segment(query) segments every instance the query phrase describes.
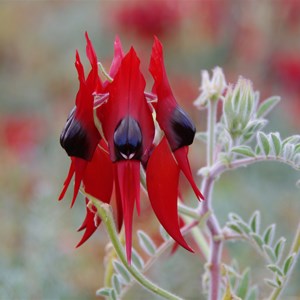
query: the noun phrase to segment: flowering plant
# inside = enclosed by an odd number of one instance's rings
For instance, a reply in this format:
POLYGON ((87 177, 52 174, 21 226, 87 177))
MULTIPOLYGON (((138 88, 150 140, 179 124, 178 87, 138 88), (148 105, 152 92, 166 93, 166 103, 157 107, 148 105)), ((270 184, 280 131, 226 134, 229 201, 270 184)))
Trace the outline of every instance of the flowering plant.
POLYGON ((269 299, 277 299, 287 282, 300 249, 300 224, 289 253, 283 258, 284 238, 273 243, 275 228, 273 224, 260 234, 260 214, 257 210, 246 223, 238 214, 230 214, 227 224, 222 229, 212 205, 212 194, 215 181, 226 171, 249 165, 261 161, 272 160, 282 162, 300 170, 300 136, 296 135, 283 139, 278 132, 266 134, 262 131, 267 122, 265 117, 279 101, 279 97, 272 97, 260 103, 259 94, 255 92, 250 81, 241 77, 235 85, 228 85, 221 68, 215 68, 211 80, 207 71, 203 71, 199 98, 193 103, 199 108, 207 109, 207 131, 198 133, 191 119, 175 100, 165 69, 162 43, 155 37, 151 56, 149 70, 154 80, 152 92, 145 92, 145 79, 140 70, 140 61, 133 47, 124 55, 120 40, 116 37, 114 58, 108 73, 104 70, 86 32, 86 53, 92 68, 87 77, 77 51, 75 61, 79 82, 75 105, 68 118, 60 138, 61 145, 70 157, 71 163, 59 200, 63 199, 70 182, 74 176, 73 206, 80 190, 86 200, 86 216, 79 230, 85 232, 77 246, 82 245, 95 231, 102 221, 105 225, 116 254, 110 254, 106 267, 113 266, 115 271, 106 273, 110 285, 99 290, 97 294, 114 299, 121 299, 128 290, 133 279, 137 280, 142 286, 166 299, 182 299, 150 281, 144 274, 148 267, 174 242, 173 252, 178 245, 192 252, 201 250, 207 260, 206 271, 203 277, 203 291, 212 300, 218 300, 222 294, 224 299, 258 299, 257 287, 250 287, 248 269, 241 274, 234 264, 222 263, 222 252, 225 241, 243 239, 256 247, 258 251, 266 260, 268 269, 273 273, 274 278, 265 280, 272 289, 269 299), (164 230, 165 241, 157 248, 151 238, 143 231, 138 232, 140 244, 149 256, 147 264, 132 246, 132 227, 134 206, 140 215, 140 187, 146 190, 153 210, 164 230), (194 180, 188 158, 188 148, 193 142, 196 133, 197 138, 204 141, 207 146, 206 157, 208 163, 197 172, 203 177, 200 191, 194 180), (180 172, 185 176, 199 201, 195 209, 182 203, 179 181, 180 172), (188 233, 192 233, 193 250, 183 237, 188 233), (217 120, 217 105, 221 100, 223 109, 221 117, 217 120), (122 225, 124 224, 126 256, 123 248, 122 225), (106 79, 100 80, 99 67, 106 79))

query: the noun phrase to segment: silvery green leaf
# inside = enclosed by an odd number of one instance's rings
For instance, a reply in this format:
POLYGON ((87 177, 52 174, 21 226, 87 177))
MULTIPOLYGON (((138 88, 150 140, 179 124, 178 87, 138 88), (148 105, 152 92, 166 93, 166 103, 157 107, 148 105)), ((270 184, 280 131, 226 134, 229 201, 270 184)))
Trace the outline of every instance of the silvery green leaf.
POLYGON ((275 245, 274 250, 275 255, 277 259, 277 261, 279 261, 283 252, 286 240, 284 237, 281 237, 277 242, 275 245))
POLYGON ((299 143, 295 145, 295 151, 294 149, 295 154, 300 153, 300 143, 299 143))
POLYGON ((249 223, 250 226, 253 232, 257 233, 259 232, 260 222, 260 213, 259 211, 255 211, 251 217, 249 223))
POLYGON ((115 270, 121 275, 124 280, 124 282, 129 283, 131 280, 131 276, 130 274, 124 266, 119 262, 115 260, 114 259, 113 263, 115 270))
POLYGON ((197 132, 195 136, 195 138, 206 143, 207 141, 207 133, 205 132, 197 132))
POLYGON ((279 156, 281 151, 281 142, 280 138, 279 133, 271 133, 271 138, 274 151, 275 156, 279 156))
POLYGON ((296 255, 294 252, 293 254, 286 258, 286 259, 283 266, 283 271, 284 275, 287 275, 289 271, 293 265, 295 256, 296 255))
POLYGON ((242 231, 243 231, 247 234, 249 234, 251 231, 250 227, 243 221, 237 221, 236 223, 242 231))
POLYGON ((286 161, 287 159, 287 161, 292 159, 294 152, 295 146, 291 143, 286 143, 283 147, 282 152, 282 156, 286 161))
POLYGON ((115 290, 112 289, 110 292, 110 300, 117 300, 116 294, 115 290))
POLYGON ((144 267, 144 262, 142 258, 137 252, 135 249, 132 249, 132 262, 135 267, 140 270, 141 269, 144 267))
POLYGON ((274 264, 269 264, 271 265, 267 265, 267 268, 273 272, 274 273, 276 273, 280 275, 281 276, 283 276, 283 272, 282 271, 278 266, 274 264))
POLYGON ((243 140, 246 141, 250 140, 258 130, 260 130, 267 124, 267 120, 263 119, 257 119, 250 121, 244 131, 243 136, 243 140))
POLYGON ((273 249, 268 245, 263 245, 264 252, 266 253, 271 262, 275 263, 277 260, 277 258, 275 254, 273 249))
POLYGON ((294 164, 298 166, 299 164, 300 166, 300 153, 297 153, 293 158, 293 160, 294 164))
POLYGON ((270 245, 271 245, 272 242, 275 234, 275 230, 276 226, 277 225, 273 224, 266 228, 266 229, 263 235, 263 239, 265 244, 270 245))
POLYGON ((276 96, 274 96, 267 99, 260 104, 257 111, 257 118, 260 118, 265 116, 277 105, 280 100, 280 97, 276 96))
POLYGON ((99 296, 104 296, 109 297, 111 289, 112 288, 100 288, 100 289, 96 291, 96 295, 99 296))
POLYGON ((116 295, 119 295, 121 291, 121 284, 119 280, 117 275, 115 273, 112 277, 112 286, 116 293, 116 295))
POLYGON ((229 215, 228 215, 230 220, 233 221, 242 221, 242 218, 238 215, 235 213, 229 213, 229 215))
POLYGON ((228 227, 232 230, 240 234, 243 234, 243 232, 236 223, 227 223, 227 227, 228 227))
POLYGON ((251 157, 255 157, 255 154, 252 149, 248 146, 239 146, 237 147, 233 147, 231 150, 232 152, 240 154, 246 156, 251 157))
POLYGON ((276 276, 276 281, 279 286, 283 285, 282 284, 282 281, 280 277, 277 275, 276 276))
POLYGON ((237 290, 236 295, 242 299, 246 299, 245 298, 248 292, 249 284, 250 280, 249 271, 251 271, 247 268, 243 273, 237 290))
POLYGON ((255 233, 251 232, 250 235, 259 247, 261 250, 263 246, 263 241, 261 237, 259 237, 261 236, 255 233))
POLYGON ((156 247, 153 241, 144 231, 140 230, 138 231, 139 243, 140 245, 143 250, 148 254, 152 256, 154 255, 156 251, 156 247))
POLYGON ((276 281, 268 279, 264 279, 267 284, 272 287, 279 288, 280 287, 276 281))
POLYGON ((256 145, 255 150, 255 154, 257 155, 261 154, 261 150, 259 146, 260 145, 256 145))
POLYGON ((300 135, 295 135, 288 137, 285 139, 284 139, 282 144, 284 145, 288 143, 292 144, 296 144, 295 145, 300 142, 300 135))
POLYGON ((268 138, 263 132, 258 132, 257 136, 258 144, 261 150, 265 155, 265 156, 269 156, 268 155, 270 151, 270 146, 268 138))
POLYGON ((254 300, 258 299, 258 290, 256 286, 253 286, 249 291, 247 296, 245 300, 254 300))

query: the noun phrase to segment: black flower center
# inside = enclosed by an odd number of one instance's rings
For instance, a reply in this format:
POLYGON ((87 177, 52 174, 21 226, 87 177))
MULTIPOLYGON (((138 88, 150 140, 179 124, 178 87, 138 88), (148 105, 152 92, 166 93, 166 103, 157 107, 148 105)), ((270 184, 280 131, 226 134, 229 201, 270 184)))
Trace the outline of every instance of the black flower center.
POLYGON ((180 147, 187 146, 193 143, 194 138, 196 130, 195 126, 186 112, 184 112, 181 108, 177 106, 173 112, 171 116, 171 118, 170 122, 171 122, 172 135, 173 136, 168 138, 172 151, 174 151, 180 148, 180 147))
POLYGON ((114 135, 114 139, 115 153, 117 160, 132 159, 140 159, 142 154, 142 135, 140 127, 137 121, 128 115, 127 117, 121 120, 116 129, 114 135))
POLYGON ((69 116, 66 123, 64 128, 60 136, 60 143, 70 157, 71 156, 78 157, 87 160, 91 160, 91 153, 87 134, 85 129, 78 120, 74 117, 76 109, 76 107, 74 107, 69 116))

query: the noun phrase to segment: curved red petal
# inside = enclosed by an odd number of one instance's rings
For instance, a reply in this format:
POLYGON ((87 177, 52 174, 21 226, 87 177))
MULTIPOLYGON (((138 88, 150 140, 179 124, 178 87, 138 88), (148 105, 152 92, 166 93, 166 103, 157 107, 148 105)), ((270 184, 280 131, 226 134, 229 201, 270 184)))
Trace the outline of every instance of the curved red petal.
POLYGON ((191 185, 192 189, 193 189, 195 194, 199 200, 204 200, 204 197, 198 188, 195 182, 194 181, 191 170, 187 155, 188 153, 188 147, 186 146, 183 147, 178 149, 173 153, 179 166, 181 171, 183 172, 185 176, 188 180, 191 185))
POLYGON ((109 75, 113 78, 114 78, 121 64, 124 55, 121 42, 118 36, 116 36, 114 44, 114 57, 110 68, 109 75))
POLYGON ((102 202, 109 203, 111 198, 113 186, 113 165, 111 161, 107 152, 102 148, 97 146, 92 159, 87 165, 85 171, 83 178, 83 181, 85 192, 102 201, 102 202))
MULTIPOLYGON (((81 239, 77 245, 76 244, 76 248, 80 247, 83 243, 89 239, 90 237, 96 230, 99 226, 101 222, 101 220, 96 214, 96 209, 95 207, 95 212, 91 211, 91 209, 87 207, 86 216, 84 221, 80 228, 77 230, 80 231, 84 229, 85 229, 85 231, 81 239), (96 220, 96 225, 95 223, 96 220)), ((88 203, 88 199, 86 199, 86 203, 88 203)))
POLYGON ((75 170, 74 164, 72 160, 71 161, 71 162, 68 174, 64 182, 63 188, 59 196, 58 200, 61 201, 64 197, 69 185, 72 178, 74 174, 75 170))
POLYGON ((132 220, 133 214, 134 204, 136 200, 139 195, 139 179, 137 183, 136 181, 137 175, 140 171, 140 161, 135 161, 126 160, 117 162, 117 171, 118 179, 120 186, 120 190, 122 202, 123 211, 124 215, 125 237, 126 241, 126 249, 127 259, 130 264, 131 258, 132 234, 132 220))
POLYGON ((177 206, 178 196, 179 168, 175 161, 165 137, 155 149, 149 159, 146 172, 146 179, 149 197, 153 209, 158 219, 161 224, 174 240, 187 250, 193 252, 184 239, 180 231, 177 206))
POLYGON ((93 69, 98 69, 98 65, 97 56, 93 46, 91 40, 90 40, 87 32, 85 32, 86 43, 86 54, 90 62, 93 69))
POLYGON ((78 194, 80 187, 84 174, 86 167, 88 163, 87 161, 80 158, 71 157, 74 163, 75 175, 74 189, 72 201, 70 207, 72 208, 74 204, 78 194))
POLYGON ((113 139, 115 130, 122 119, 129 116, 138 122, 143 136, 143 153, 142 158, 146 160, 149 154, 149 150, 151 146, 154 135, 154 125, 150 109, 144 95, 145 81, 143 76, 139 68, 140 62, 133 48, 129 52, 123 59, 119 69, 113 81, 109 86, 110 97, 107 103, 103 107, 101 112, 102 116, 101 118, 103 131, 108 144, 111 158, 114 162, 116 160, 114 148, 114 143, 113 139))

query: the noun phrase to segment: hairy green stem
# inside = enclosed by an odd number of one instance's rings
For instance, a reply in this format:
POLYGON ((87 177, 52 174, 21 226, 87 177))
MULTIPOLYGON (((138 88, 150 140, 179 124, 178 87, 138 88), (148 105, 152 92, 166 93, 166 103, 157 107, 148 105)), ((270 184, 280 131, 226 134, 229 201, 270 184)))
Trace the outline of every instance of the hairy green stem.
MULTIPOLYGON (((218 300, 219 298, 221 279, 221 257, 223 246, 223 239, 215 239, 215 236, 220 236, 222 232, 218 221, 213 211, 212 206, 212 194, 215 178, 209 174, 202 182, 202 190, 205 200, 197 210, 200 215, 204 215, 210 211, 211 213, 207 221, 207 226, 209 230, 210 234, 210 239, 211 249, 209 259, 210 282, 209 297, 208 299, 213 300, 218 300)), ((214 99, 210 99, 208 106, 207 133, 207 167, 212 167, 214 163, 214 154, 216 134, 215 130, 217 110, 218 100, 214 99)))
POLYGON ((134 267, 128 263, 123 247, 119 239, 113 218, 111 211, 110 205, 106 204, 107 203, 102 203, 92 196, 88 195, 88 198, 92 201, 93 205, 97 208, 97 211, 102 221, 106 225, 107 232, 118 256, 120 260, 124 266, 133 277, 145 288, 162 297, 163 298, 173 300, 181 300, 183 299, 163 289, 153 283, 148 279, 134 267))

